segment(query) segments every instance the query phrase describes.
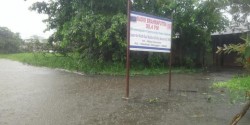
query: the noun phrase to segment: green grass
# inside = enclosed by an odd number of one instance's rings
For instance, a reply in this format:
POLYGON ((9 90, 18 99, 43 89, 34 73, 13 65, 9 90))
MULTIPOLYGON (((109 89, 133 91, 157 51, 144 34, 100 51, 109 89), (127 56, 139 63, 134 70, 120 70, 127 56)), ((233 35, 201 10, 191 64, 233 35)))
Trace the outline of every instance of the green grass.
POLYGON ((232 91, 250 91, 250 76, 246 76, 240 77, 236 76, 238 77, 235 77, 228 81, 215 83, 214 86, 215 87, 219 88, 223 88, 223 87, 227 88, 232 91))
MULTIPOLYGON (((89 74, 98 74, 119 75, 125 75, 126 73, 126 69, 125 64, 120 63, 110 64, 102 64, 94 62, 91 62, 87 60, 80 59, 78 58, 79 56, 75 54, 71 54, 70 56, 63 56, 59 54, 41 53, 20 53, 16 54, 0 54, 0 58, 4 58, 13 60, 17 61, 36 66, 41 66, 53 68, 57 68, 64 69, 72 71, 76 71, 83 72, 89 74)), ((131 68, 130 73, 130 75, 152 75, 167 74, 169 71, 169 69, 165 67, 158 67, 156 68, 131 68)), ((172 71, 174 73, 189 73, 200 72, 201 70, 194 69, 178 68, 173 68, 172 71)))
POLYGON ((236 100, 243 100, 243 102, 246 98, 246 92, 249 92, 250 90, 250 77, 249 75, 247 76, 240 76, 242 77, 237 76, 227 81, 223 82, 214 83, 213 87, 216 88, 225 88, 229 90, 232 103, 235 103, 236 100))

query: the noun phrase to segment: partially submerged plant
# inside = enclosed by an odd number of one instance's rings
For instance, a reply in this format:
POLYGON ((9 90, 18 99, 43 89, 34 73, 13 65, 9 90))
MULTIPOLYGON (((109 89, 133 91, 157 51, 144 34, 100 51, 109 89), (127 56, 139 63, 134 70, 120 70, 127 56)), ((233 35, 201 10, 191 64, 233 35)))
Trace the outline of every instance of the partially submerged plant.
POLYGON ((250 32, 248 33, 246 33, 246 35, 241 37, 242 40, 244 40, 244 43, 234 44, 230 44, 228 45, 224 44, 223 47, 219 47, 218 45, 216 53, 219 54, 226 53, 224 54, 229 54, 233 52, 235 52, 240 56, 236 61, 242 64, 243 64, 244 67, 249 70, 250 68, 250 32))

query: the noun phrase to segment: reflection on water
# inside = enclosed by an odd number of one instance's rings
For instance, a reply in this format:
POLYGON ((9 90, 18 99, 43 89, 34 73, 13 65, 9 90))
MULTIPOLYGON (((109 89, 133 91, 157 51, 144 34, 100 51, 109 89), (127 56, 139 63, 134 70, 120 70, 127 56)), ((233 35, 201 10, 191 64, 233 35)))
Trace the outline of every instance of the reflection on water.
MULTIPOLYGON (((183 124, 190 125, 197 124, 201 125, 220 124, 228 124, 238 107, 237 105, 229 105, 228 100, 222 95, 214 93, 209 87, 211 83, 217 80, 232 78, 232 73, 226 72, 218 74, 214 73, 208 74, 174 74, 172 83, 173 91, 168 93, 168 75, 152 76, 139 76, 131 77, 130 91, 131 95, 130 100, 126 101, 121 99, 125 94, 125 76, 119 76, 91 75, 85 75, 46 68, 29 66, 18 62, 0 59, 0 125, 14 125, 18 124, 39 125, 49 124, 50 125, 81 125, 79 124, 88 125, 104 124, 109 125, 113 124, 122 125, 132 125, 137 124, 141 125, 154 124, 162 125, 169 124, 183 124), (207 98, 210 93, 213 98, 212 102, 207 102, 207 98)), ((242 125, 246 125, 250 122, 249 119, 242 119, 242 125)))

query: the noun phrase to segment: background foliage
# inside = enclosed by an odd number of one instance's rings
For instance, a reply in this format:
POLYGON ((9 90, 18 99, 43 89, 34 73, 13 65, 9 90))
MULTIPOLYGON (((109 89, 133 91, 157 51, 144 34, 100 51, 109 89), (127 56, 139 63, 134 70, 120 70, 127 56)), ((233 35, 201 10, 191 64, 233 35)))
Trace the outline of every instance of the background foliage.
POLYGON ((7 28, 5 27, 0 27, 0 53, 16 53, 20 51, 19 46, 20 48, 21 43, 23 43, 22 39, 21 39, 19 34, 18 33, 14 33, 7 28))
MULTIPOLYGON (((126 0, 105 0, 101 1, 97 0, 62 0, 52 1, 46 2, 37 2, 29 9, 48 15, 48 19, 44 20, 47 24, 47 31, 52 29, 56 31, 49 39, 51 45, 57 43, 56 51, 65 54, 72 52, 77 52, 83 58, 91 59, 103 63, 111 62, 112 63, 124 63, 125 59, 126 37, 126 25, 127 21, 126 16, 126 0)), ((173 13, 174 27, 174 33, 179 34, 179 41, 175 44, 179 46, 177 54, 179 65, 197 65, 201 63, 201 59, 205 56, 206 52, 211 51, 210 42, 210 36, 212 32, 218 31, 222 30, 227 22, 225 18, 220 12, 221 7, 222 9, 224 2, 212 0, 207 1, 199 0, 149 0, 133 0, 132 6, 132 10, 169 18, 170 18, 173 13)), ((137 64, 145 64, 141 66, 165 66, 167 61, 167 56, 161 53, 136 52, 132 52, 132 65, 137 64)))

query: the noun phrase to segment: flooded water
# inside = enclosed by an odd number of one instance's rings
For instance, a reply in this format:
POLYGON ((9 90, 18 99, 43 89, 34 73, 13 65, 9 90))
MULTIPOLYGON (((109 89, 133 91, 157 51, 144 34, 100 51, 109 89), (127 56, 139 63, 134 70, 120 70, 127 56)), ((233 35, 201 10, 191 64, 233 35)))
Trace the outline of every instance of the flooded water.
MULTIPOLYGON (((234 115, 239 111, 243 105, 242 103, 232 104, 231 105, 227 95, 223 92, 216 90, 210 88, 211 84, 216 81, 226 80, 235 75, 236 71, 224 71, 211 73, 189 74, 173 74, 172 79, 172 90, 170 94, 168 91, 168 75, 152 76, 139 76, 131 77, 130 86, 130 100, 123 100, 122 98, 125 94, 125 76, 86 75, 74 73, 64 71, 40 67, 29 66, 18 62, 2 59, 0 59, 0 125, 224 125, 229 123, 234 115)), ((250 113, 248 112, 239 125, 249 125, 250 121, 250 113)))

